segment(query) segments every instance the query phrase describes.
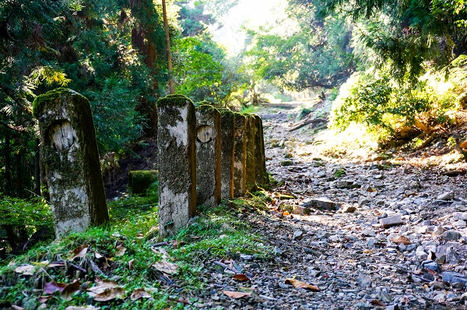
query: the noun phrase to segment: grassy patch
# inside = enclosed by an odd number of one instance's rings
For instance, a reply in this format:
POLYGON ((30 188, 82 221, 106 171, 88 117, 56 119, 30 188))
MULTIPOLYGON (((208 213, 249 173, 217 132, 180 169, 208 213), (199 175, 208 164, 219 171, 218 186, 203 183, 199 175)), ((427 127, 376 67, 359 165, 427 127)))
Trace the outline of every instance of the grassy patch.
POLYGON ((259 258, 265 258, 270 250, 263 242, 261 238, 251 233, 247 224, 239 219, 238 214, 253 211, 267 197, 259 193, 248 201, 238 200, 210 209, 201 209, 199 215, 184 229, 175 236, 161 241, 158 236, 157 206, 153 197, 129 196, 109 203, 111 221, 108 226, 92 228, 83 233, 69 235, 62 240, 37 246, 24 255, 16 257, 7 264, 0 267, 0 308, 16 305, 29 309, 35 309, 43 304, 46 309, 63 309, 71 305, 79 306, 92 305, 101 309, 148 309, 183 308, 186 302, 195 302, 197 294, 206 287, 205 261, 226 258, 236 258, 242 254, 254 255, 259 258), (104 302, 96 301, 87 290, 98 285, 99 279, 113 281, 123 293, 121 297, 104 302), (63 293, 45 294, 44 287, 46 283, 69 284, 76 280, 80 280, 80 287, 69 296, 63 293), (176 264, 178 271, 173 274, 160 272, 152 264, 159 263, 176 264), (131 294, 138 289, 143 289, 152 297, 132 301, 131 294), (21 266, 32 268, 29 275, 16 268, 21 266))
POLYGON ((239 112, 242 114, 254 114, 261 110, 261 106, 257 106, 251 105, 247 107, 245 106, 243 106, 241 111, 239 112))

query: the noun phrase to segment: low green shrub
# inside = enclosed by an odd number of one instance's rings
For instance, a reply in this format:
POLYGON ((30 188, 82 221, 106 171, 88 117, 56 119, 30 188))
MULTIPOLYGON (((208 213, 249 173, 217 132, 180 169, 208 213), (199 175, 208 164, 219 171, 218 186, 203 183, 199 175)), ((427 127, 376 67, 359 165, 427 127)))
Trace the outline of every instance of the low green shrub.
POLYGON ((428 134, 448 125, 455 121, 455 111, 461 108, 466 97, 467 79, 466 69, 467 63, 467 57, 462 55, 446 67, 439 71, 431 70, 414 82, 407 78, 403 80, 395 80, 390 71, 384 68, 376 70, 372 69, 362 73, 356 73, 341 87, 339 95, 336 99, 333 107, 331 119, 333 128, 344 130, 352 123, 360 123, 366 125, 370 132, 374 133, 381 144, 393 140, 409 140, 421 133, 428 134))

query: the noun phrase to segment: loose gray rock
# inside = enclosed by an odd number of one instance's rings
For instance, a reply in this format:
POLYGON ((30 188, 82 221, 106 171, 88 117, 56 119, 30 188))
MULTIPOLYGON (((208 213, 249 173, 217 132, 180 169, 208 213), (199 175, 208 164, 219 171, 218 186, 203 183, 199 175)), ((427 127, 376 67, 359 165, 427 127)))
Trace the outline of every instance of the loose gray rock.
POLYGON ((441 275, 444 282, 446 282, 451 283, 449 284, 461 283, 464 287, 467 286, 467 276, 464 275, 459 273, 447 271, 442 273, 441 275))
POLYGON ((458 232, 453 230, 449 230, 445 232, 439 237, 443 240, 450 241, 456 241, 462 237, 462 235, 458 232))
POLYGON ((359 285, 363 288, 367 288, 371 286, 371 283, 372 281, 370 276, 366 274, 362 273, 358 276, 357 280, 359 285))
POLYGON ((383 228, 389 228, 394 226, 401 225, 405 222, 402 221, 401 215, 396 215, 394 216, 389 217, 381 219, 380 220, 380 224, 381 224, 383 228))
POLYGON ((437 197, 438 200, 450 200, 454 199, 454 192, 450 191, 448 192, 446 192, 442 194, 437 197))
POLYGON ((326 197, 323 197, 319 198, 314 198, 307 201, 302 204, 303 207, 309 208, 311 207, 323 210, 334 211, 338 210, 340 205, 339 203, 332 201, 326 197))

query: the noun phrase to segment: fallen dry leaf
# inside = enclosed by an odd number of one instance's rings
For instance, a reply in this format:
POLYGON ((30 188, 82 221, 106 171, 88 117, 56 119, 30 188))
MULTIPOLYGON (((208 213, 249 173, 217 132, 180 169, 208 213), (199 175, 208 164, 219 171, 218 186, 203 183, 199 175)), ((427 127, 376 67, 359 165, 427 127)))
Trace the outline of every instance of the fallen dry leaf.
POLYGON ((290 278, 289 278, 285 280, 285 284, 290 284, 294 286, 296 288, 301 288, 317 292, 321 290, 316 286, 309 284, 305 282, 290 278))
POLYGON ((128 267, 131 271, 133 269, 134 261, 136 260, 132 259, 128 262, 128 267))
POLYGON ((77 258, 82 258, 86 255, 89 248, 89 246, 87 245, 81 245, 81 246, 72 251, 70 260, 73 260, 77 258))
POLYGON ((50 296, 42 296, 38 297, 38 302, 41 303, 45 303, 53 297, 49 295, 50 296))
POLYGON ((67 285, 64 283, 51 282, 47 282, 44 286, 43 294, 48 295, 54 294, 56 292, 62 292, 65 288, 67 285))
POLYGON ((152 227, 151 227, 149 231, 146 233, 145 238, 151 238, 159 233, 159 228, 158 226, 154 226, 152 227))
POLYGON ((178 271, 178 267, 176 264, 168 262, 164 260, 162 260, 162 261, 154 263, 152 266, 153 267, 157 270, 163 273, 170 275, 176 274, 178 271))
POLYGON ((134 291, 133 292, 130 297, 133 301, 143 298, 150 298, 152 297, 150 293, 147 292, 143 289, 138 289, 134 291))
POLYGON ((47 265, 48 268, 65 267, 65 262, 63 261, 55 261, 57 262, 52 262, 47 265))
POLYGON ((251 296, 252 293, 250 292, 243 292, 229 291, 225 291, 224 289, 223 293, 229 297, 236 299, 243 298, 243 297, 247 297, 251 296))
POLYGON ((118 246, 117 246, 115 254, 116 257, 120 257, 124 255, 127 249, 124 247, 120 245, 118 246))
POLYGON ((80 290, 81 284, 82 283, 78 280, 77 280, 72 283, 68 285, 63 289, 61 293, 63 298, 66 300, 70 300, 72 295, 76 292, 80 290))
POLYGON ((250 280, 245 274, 244 274, 236 274, 231 277, 236 281, 243 282, 251 281, 250 280))
POLYGON ((125 293, 124 289, 120 287, 116 287, 112 288, 109 288, 102 292, 94 296, 94 300, 97 301, 104 302, 116 299, 122 299, 125 293))
POLYGON ((64 309, 67 310, 97 310, 99 309, 93 306, 68 306, 68 307, 64 309))
POLYGON ((398 244, 410 245, 411 243, 411 242, 407 237, 403 236, 396 236, 398 237, 393 237, 391 240, 393 243, 398 244))
POLYGON ((15 305, 11 305, 11 309, 16 310, 22 310, 25 308, 15 305))
POLYGON ((15 271, 17 273, 24 275, 33 275, 34 273, 35 267, 33 265, 25 264, 27 265, 22 265, 16 268, 15 271))
POLYGON ((87 289, 89 295, 94 296, 100 294, 109 289, 116 288, 120 287, 119 286, 116 282, 112 281, 101 280, 97 280, 96 283, 96 285, 92 287, 87 289))
POLYGON ((285 211, 283 212, 283 216, 287 216, 291 214, 289 213, 291 212, 285 211))

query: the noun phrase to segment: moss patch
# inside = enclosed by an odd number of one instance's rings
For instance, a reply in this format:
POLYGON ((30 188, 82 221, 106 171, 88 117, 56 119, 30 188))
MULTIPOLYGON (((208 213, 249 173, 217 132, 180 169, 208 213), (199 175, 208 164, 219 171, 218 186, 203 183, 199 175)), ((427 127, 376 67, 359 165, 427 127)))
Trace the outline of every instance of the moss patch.
POLYGON ((77 95, 81 96, 84 101, 88 101, 85 97, 78 93, 68 88, 61 87, 53 90, 49 91, 44 94, 37 96, 33 102, 32 106, 33 108, 33 114, 36 118, 40 116, 43 112, 44 107, 45 103, 54 102, 58 98, 63 95, 77 95))
POLYGON ((193 104, 193 101, 187 97, 183 95, 179 95, 175 94, 176 95, 169 95, 158 100, 157 105, 158 106, 165 106, 167 105, 172 106, 185 106, 188 102, 192 104, 193 104))

